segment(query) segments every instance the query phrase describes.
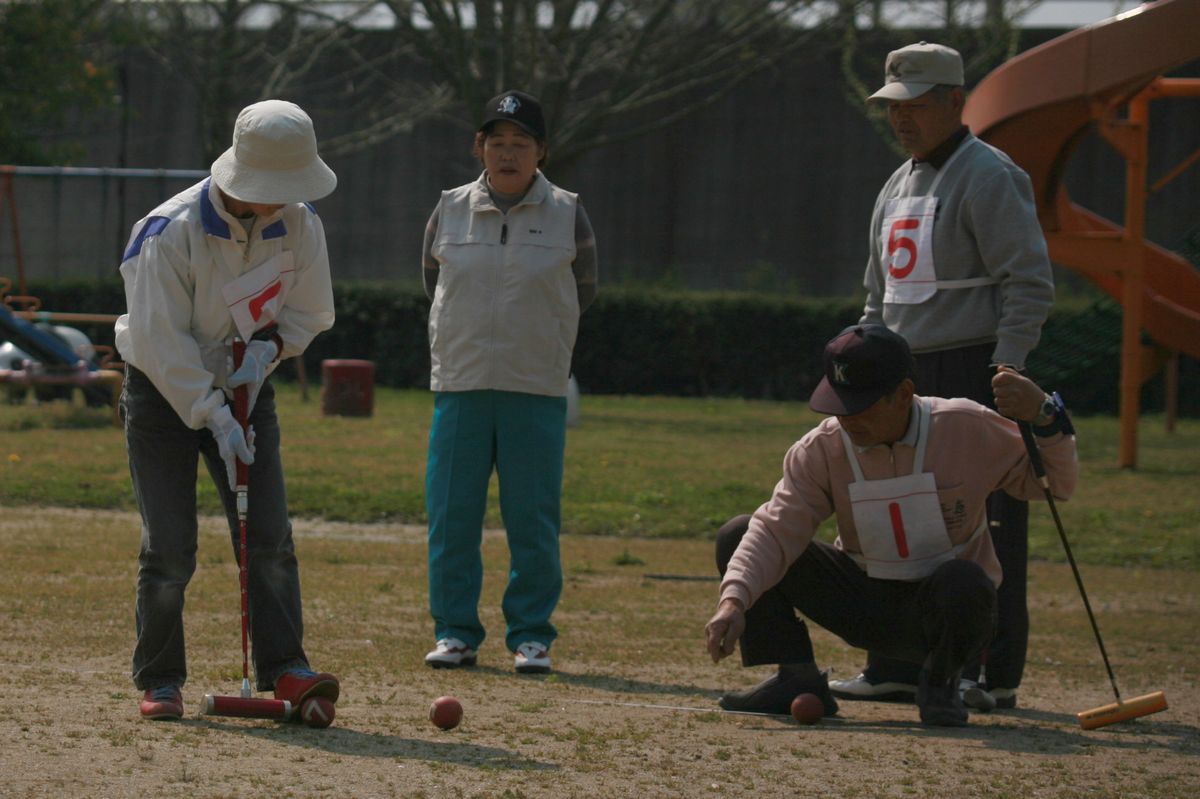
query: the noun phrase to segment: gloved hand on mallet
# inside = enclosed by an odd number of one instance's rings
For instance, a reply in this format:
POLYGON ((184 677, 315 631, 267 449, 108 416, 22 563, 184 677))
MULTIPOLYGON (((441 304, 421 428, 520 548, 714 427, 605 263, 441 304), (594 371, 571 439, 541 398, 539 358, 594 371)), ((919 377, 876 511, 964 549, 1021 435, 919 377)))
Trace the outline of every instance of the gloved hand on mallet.
POLYGON ((226 382, 227 386, 232 389, 244 385, 248 386, 248 400, 247 415, 252 412, 259 392, 266 379, 268 367, 274 362, 279 352, 277 345, 272 339, 252 340, 246 346, 241 366, 229 376, 226 382))
POLYGON ((220 455, 225 463, 230 489, 236 491, 236 462, 237 458, 247 465, 254 463, 254 433, 251 427, 248 434, 244 434, 241 426, 234 418, 229 406, 222 405, 210 415, 206 425, 211 432, 218 446, 220 455))

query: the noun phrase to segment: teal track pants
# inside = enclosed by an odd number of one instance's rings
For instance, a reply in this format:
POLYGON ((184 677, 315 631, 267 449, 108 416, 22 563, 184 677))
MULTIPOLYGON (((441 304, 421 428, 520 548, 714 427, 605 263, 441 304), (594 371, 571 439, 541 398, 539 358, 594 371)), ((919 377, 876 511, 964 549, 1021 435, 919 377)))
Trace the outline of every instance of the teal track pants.
POLYGON ((488 487, 493 467, 498 475, 501 512, 510 551, 510 567, 502 604, 506 625, 506 645, 511 652, 524 642, 536 641, 549 646, 558 634, 549 620, 562 592, 562 573, 559 547, 560 507, 565 442, 566 398, 486 390, 436 393, 426 472, 426 502, 429 521, 428 554, 430 605, 437 639, 453 637, 476 649, 486 637, 478 612, 483 572, 481 542, 488 487))

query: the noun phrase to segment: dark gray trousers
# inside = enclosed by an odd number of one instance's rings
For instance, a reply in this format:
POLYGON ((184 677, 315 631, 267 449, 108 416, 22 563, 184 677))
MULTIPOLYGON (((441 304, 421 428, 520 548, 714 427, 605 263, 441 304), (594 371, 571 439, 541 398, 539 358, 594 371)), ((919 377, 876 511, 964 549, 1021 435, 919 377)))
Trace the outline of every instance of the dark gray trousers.
MULTIPOLYGON (((185 683, 187 675, 183 618, 184 593, 196 567, 197 529, 196 485, 198 461, 202 457, 224 503, 236 560, 238 547, 238 524, 234 492, 229 488, 225 466, 209 430, 190 430, 144 374, 130 366, 127 370, 120 406, 124 424, 132 485, 142 521, 135 613, 137 639, 132 666, 133 681, 140 690, 185 683)), ((279 452, 280 432, 275 412, 274 390, 268 381, 261 390, 249 420, 255 431, 255 460, 249 471, 247 542, 249 626, 257 690, 271 690, 277 677, 291 668, 308 666, 302 645, 303 629, 300 586, 279 452)), ((239 587, 234 576, 229 584, 228 658, 237 663, 239 641, 239 587)))
MULTIPOLYGON (((1026 659, 1029 629, 1027 595, 1028 502, 1016 499, 1002 491, 996 491, 988 498, 989 529, 1003 574, 997 597, 998 619, 994 636, 980 658, 969 663, 963 675, 973 680, 979 678, 982 665, 987 687, 1015 689, 1021 682, 1026 659)), ((925 396, 964 397, 994 408, 990 383, 994 370, 989 366, 994 344, 986 344, 915 355, 917 393, 925 396)), ((890 659, 881 652, 871 650, 864 671, 876 681, 891 681, 917 684, 917 672, 912 665, 890 659)))
MULTIPOLYGON (((746 629, 740 640, 743 666, 788 663, 816 663, 807 625, 795 611, 854 646, 871 650, 917 668, 927 667, 931 684, 941 684, 955 677, 969 659, 978 655, 990 637, 994 623, 996 591, 983 569, 973 562, 955 559, 941 565, 927 578, 917 581, 871 579, 847 554, 826 543, 814 540, 777 585, 765 592, 746 613, 746 629)), ((747 528, 751 516, 743 515, 728 521, 717 534, 716 557, 718 570, 722 575, 747 528)))

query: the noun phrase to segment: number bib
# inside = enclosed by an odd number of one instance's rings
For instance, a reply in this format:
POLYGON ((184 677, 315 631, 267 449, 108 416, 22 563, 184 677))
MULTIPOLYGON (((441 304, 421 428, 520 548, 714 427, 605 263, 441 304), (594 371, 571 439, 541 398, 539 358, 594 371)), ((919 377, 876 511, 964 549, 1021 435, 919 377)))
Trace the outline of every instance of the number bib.
POLYGON ((937 290, 932 248, 933 240, 932 236, 938 198, 931 196, 920 197, 905 197, 888 200, 885 207, 881 237, 881 260, 885 270, 885 284, 884 303, 919 304, 933 297, 937 290))
POLYGON ((954 558, 956 549, 949 537, 941 511, 934 474, 921 472, 931 415, 928 406, 918 398, 919 408, 918 420, 919 430, 913 473, 906 476, 881 480, 865 480, 853 444, 845 431, 841 432, 855 480, 848 487, 852 511, 867 573, 872 578, 899 580, 919 580, 931 574, 938 565, 954 558))
POLYGON ((237 279, 223 286, 222 293, 241 337, 249 342, 253 333, 274 321, 283 307, 295 277, 293 252, 284 251, 266 261, 237 279))
POLYGON ((885 283, 884 302, 895 304, 920 304, 932 298, 940 288, 965 288, 996 283, 991 277, 954 281, 938 281, 935 266, 933 247, 933 232, 938 202, 935 192, 942 179, 958 156, 979 141, 972 139, 958 148, 939 170, 926 195, 893 198, 885 201, 882 224, 879 233, 880 260, 883 266, 885 283))

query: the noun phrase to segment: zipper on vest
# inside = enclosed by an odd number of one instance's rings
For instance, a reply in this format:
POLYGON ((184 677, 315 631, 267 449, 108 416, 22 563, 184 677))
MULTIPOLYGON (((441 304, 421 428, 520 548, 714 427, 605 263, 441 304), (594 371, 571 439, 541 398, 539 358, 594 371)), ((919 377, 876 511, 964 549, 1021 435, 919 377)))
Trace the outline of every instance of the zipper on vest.
POLYGON ((501 232, 500 241, 502 245, 506 244, 507 238, 507 223, 503 223, 501 232))

